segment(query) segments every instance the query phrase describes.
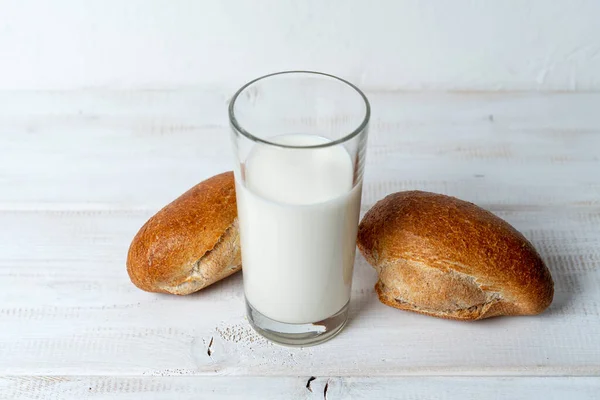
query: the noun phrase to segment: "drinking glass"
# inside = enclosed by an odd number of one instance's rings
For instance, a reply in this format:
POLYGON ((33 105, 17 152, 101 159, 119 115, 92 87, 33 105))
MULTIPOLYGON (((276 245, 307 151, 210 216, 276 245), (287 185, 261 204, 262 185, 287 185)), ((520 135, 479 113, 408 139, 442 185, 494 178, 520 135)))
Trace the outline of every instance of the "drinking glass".
POLYGON ((339 333, 347 321, 351 289, 370 110, 368 99, 355 85, 332 75, 308 71, 285 71, 264 76, 247 83, 236 92, 228 106, 235 163, 234 168, 242 260, 244 289, 249 322, 258 333, 271 340, 286 345, 306 346, 320 343, 339 333))

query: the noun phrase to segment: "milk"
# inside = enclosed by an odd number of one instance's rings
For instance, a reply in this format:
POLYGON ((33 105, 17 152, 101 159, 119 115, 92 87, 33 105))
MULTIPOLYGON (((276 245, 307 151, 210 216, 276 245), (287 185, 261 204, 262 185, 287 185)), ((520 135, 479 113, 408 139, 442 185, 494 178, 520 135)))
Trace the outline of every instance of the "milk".
MULTIPOLYGON (((319 149, 288 149, 256 143, 241 170, 245 177, 245 185, 236 177, 237 204, 240 227, 245 296, 253 307, 268 318, 285 323, 308 323, 324 320, 339 311, 349 301, 355 252, 355 245, 360 206, 361 184, 353 185, 353 162, 343 146, 336 146, 319 149)), ((295 134, 269 138, 270 141, 288 145, 303 146, 327 143, 328 139, 313 135, 295 134)))

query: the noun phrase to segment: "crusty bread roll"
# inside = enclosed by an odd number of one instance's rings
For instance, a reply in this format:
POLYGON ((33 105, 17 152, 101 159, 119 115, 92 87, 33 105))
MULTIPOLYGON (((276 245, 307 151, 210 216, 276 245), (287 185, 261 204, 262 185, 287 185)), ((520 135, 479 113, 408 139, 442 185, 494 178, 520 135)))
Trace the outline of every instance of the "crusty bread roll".
POLYGON ((131 243, 127 259, 127 269, 131 280, 136 286, 145 291, 170 293, 184 295, 197 291, 240 270, 241 263, 234 178, 232 172, 226 172, 199 183, 157 213, 144 224, 131 243))
POLYGON ((358 235, 358 247, 367 260, 378 271, 379 279, 375 287, 381 302, 393 307, 438 317, 462 320, 474 320, 502 315, 528 315, 541 313, 553 300, 553 282, 549 271, 537 252, 528 240, 510 225, 493 214, 470 203, 448 196, 419 191, 407 191, 389 195, 369 210, 360 223, 358 235))

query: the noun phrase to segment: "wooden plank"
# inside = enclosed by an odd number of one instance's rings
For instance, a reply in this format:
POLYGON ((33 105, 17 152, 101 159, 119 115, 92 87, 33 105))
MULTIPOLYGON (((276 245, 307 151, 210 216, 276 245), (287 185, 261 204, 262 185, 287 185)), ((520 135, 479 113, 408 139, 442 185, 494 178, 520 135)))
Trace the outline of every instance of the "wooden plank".
POLYGON ((505 399, 526 400, 539 398, 542 392, 547 400, 562 400, 567 398, 576 400, 596 399, 600 388, 600 379, 595 377, 557 377, 535 378, 501 377, 395 377, 378 378, 362 377, 317 377, 309 382, 310 376, 296 377, 191 377, 174 376, 170 377, 58 376, 11 376, 0 378, 0 399, 44 400, 48 399, 75 400, 94 399, 131 400, 150 397, 155 400, 176 398, 182 400, 191 399, 315 399, 328 400, 345 399, 412 400, 437 399, 452 400, 505 399))
MULTIPOLYGON (((2 139, 0 163, 0 209, 143 209, 156 210, 199 181, 232 166, 226 110, 227 92, 183 91, 149 92, 0 93, 0 135, 2 139)), ((599 205, 600 184, 596 171, 600 170, 600 117, 594 108, 600 101, 600 94, 490 94, 372 93, 373 116, 365 176, 364 203, 371 204, 388 193, 400 190, 419 189, 451 194, 485 205, 507 204, 520 205, 599 205)))
POLYGON ((395 310, 379 303, 372 288, 377 276, 361 256, 357 257, 351 306, 352 320, 343 333, 334 340, 318 347, 293 349, 271 344, 253 332, 245 318, 241 275, 237 275, 196 294, 184 297, 144 293, 129 282, 125 269, 125 257, 130 239, 151 212, 123 211, 80 211, 0 212, 0 272, 2 289, 0 293, 0 374, 88 374, 299 375, 438 375, 442 374, 561 375, 600 374, 600 348, 596 345, 600 331, 600 232, 598 228, 598 211, 592 207, 517 209, 510 207, 496 212, 520 229, 536 245, 547 262, 556 282, 555 302, 549 311, 538 317, 501 318, 471 323, 446 321, 395 310), (212 340, 210 356, 207 347, 212 340))
POLYGON ((377 276, 361 256, 357 256, 349 325, 339 337, 321 346, 299 350, 270 344, 251 330, 244 315, 241 273, 192 296, 178 297, 141 292, 129 282, 124 266, 128 244, 139 227, 158 209, 196 182, 230 167, 229 140, 225 109, 228 93, 221 91, 181 91, 0 93, 0 327, 0 397, 15 398, 137 398, 144 392, 159 398, 178 393, 189 398, 204 395, 271 397, 323 397, 322 391, 329 378, 329 398, 463 398, 536 397, 563 398, 569 389, 588 399, 596 392, 600 373, 600 227, 600 113, 596 113, 600 94, 574 94, 372 93, 373 113, 362 213, 385 195, 398 190, 421 189, 451 194, 486 207, 514 225, 534 243, 551 269, 556 285, 555 301, 549 311, 538 317, 501 318, 472 323, 446 321, 399 311, 379 304, 372 288, 377 276), (309 376, 316 376, 314 393, 304 387, 309 376), (587 375, 595 378, 551 378, 558 375, 587 375))

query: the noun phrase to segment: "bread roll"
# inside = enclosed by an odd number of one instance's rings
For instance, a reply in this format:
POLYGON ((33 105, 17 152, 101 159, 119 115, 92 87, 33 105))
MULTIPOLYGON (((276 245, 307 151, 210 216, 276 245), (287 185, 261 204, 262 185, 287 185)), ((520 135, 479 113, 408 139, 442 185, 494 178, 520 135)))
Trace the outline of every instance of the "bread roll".
POLYGON ((474 320, 503 315, 528 315, 541 313, 553 300, 553 282, 549 271, 535 249, 525 237, 503 220, 473 204, 448 196, 419 191, 407 191, 390 195, 380 201, 366 213, 359 226, 358 247, 369 263, 378 271, 379 279, 375 287, 381 302, 393 307, 438 317, 462 320, 474 320))
POLYGON ((185 295, 199 290, 240 270, 241 264, 234 178, 232 172, 226 172, 199 183, 157 213, 144 224, 131 243, 127 259, 127 269, 131 280, 136 286, 145 291, 171 293, 179 295, 185 295))

